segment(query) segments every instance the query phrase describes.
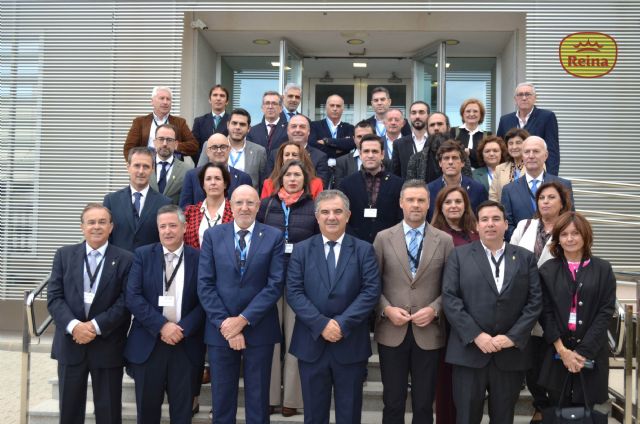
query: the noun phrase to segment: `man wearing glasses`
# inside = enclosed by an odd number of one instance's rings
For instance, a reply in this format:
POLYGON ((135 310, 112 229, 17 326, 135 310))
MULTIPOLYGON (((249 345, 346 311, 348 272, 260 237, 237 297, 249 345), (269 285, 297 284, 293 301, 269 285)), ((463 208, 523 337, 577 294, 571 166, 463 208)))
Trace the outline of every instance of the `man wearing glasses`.
POLYGON ((278 147, 287 139, 287 121, 282 114, 282 98, 278 92, 274 91, 267 91, 263 94, 262 103, 263 118, 261 122, 251 128, 247 136, 247 140, 260 145, 266 149, 267 157, 269 157, 271 151, 277 151, 278 147))
MULTIPOLYGON (((228 161, 230 152, 230 143, 228 139, 224 134, 216 133, 209 138, 206 145, 206 153, 210 162, 218 162, 227 164, 231 179, 230 185, 227 189, 227 196, 231 197, 232 192, 238 187, 243 184, 252 185, 251 177, 246 173, 236 169, 228 165, 228 161)), ((197 167, 187 172, 185 177, 179 204, 182 209, 186 209, 188 205, 196 204, 205 198, 205 194, 199 182, 198 177, 201 167, 197 167)))
POLYGON ((545 140, 549 154, 546 163, 546 171, 551 174, 559 176, 560 156, 557 119, 553 111, 535 107, 536 99, 536 91, 534 85, 526 82, 518 84, 515 91, 516 112, 510 113, 502 116, 498 125, 497 135, 504 138, 505 134, 512 128, 522 128, 528 131, 530 135, 540 137, 545 140))
POLYGON ((175 158, 174 153, 177 145, 176 132, 176 128, 170 124, 163 124, 157 127, 154 143, 156 153, 155 164, 155 170, 151 173, 150 184, 151 188, 170 198, 172 203, 178 205, 185 176, 185 174, 194 167, 186 163, 175 158))

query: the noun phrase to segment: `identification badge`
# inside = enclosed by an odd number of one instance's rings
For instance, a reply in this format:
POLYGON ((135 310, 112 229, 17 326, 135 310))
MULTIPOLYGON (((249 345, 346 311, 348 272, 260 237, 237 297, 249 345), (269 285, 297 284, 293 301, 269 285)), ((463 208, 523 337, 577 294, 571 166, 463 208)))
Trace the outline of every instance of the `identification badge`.
POLYGON ((328 166, 331 167, 335 167, 337 162, 335 158, 329 158, 328 161, 328 166))
POLYGON ((173 296, 159 296, 158 305, 158 306, 163 307, 171 307, 175 306, 175 297, 173 296))
POLYGON ((569 324, 571 324, 575 325, 577 321, 577 314, 575 312, 571 312, 569 316, 569 324))
POLYGON ((364 211, 364 217, 367 218, 376 218, 377 216, 377 209, 375 208, 365 208, 364 211))
POLYGON ((291 254, 293 251, 293 244, 291 243, 286 243, 285 246, 285 253, 287 254, 291 254))
POLYGON ((94 300, 95 294, 96 293, 88 292, 84 292, 84 303, 87 304, 92 304, 94 300))

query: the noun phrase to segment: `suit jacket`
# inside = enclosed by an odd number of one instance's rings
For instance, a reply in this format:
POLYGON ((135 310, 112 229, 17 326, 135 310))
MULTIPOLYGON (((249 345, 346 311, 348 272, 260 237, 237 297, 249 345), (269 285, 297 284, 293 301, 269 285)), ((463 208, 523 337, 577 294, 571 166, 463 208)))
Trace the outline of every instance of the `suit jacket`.
POLYGON ((289 353, 306 362, 315 362, 327 348, 335 360, 342 364, 348 364, 366 361, 371 354, 371 347, 368 318, 378 301, 380 293, 380 276, 373 246, 345 233, 338 258, 334 284, 330 283, 322 236, 319 234, 296 244, 290 259, 287 272, 287 301, 295 313, 296 317, 289 353), (339 324, 343 337, 340 341, 333 343, 328 342, 320 335, 331 318, 339 324))
POLYGON ((384 173, 376 202, 377 218, 364 218, 364 210, 369 207, 369 198, 364 178, 362 171, 350 175, 342 180, 339 189, 349 198, 351 214, 348 226, 348 232, 362 240, 372 243, 379 231, 389 228, 398 223, 402 218, 402 212, 399 205, 400 192, 403 184, 403 180, 387 171, 383 171, 384 173))
POLYGON ((268 138, 269 140, 267 126, 264 119, 258 124, 252 127, 247 135, 246 139, 262 146, 266 149, 267 157, 269 157, 272 151, 277 151, 280 145, 284 142, 288 140, 287 129, 287 124, 286 117, 283 121, 282 116, 273 130, 274 132, 271 138, 271 142, 269 145, 268 138))
MULTIPOLYGON (((262 184, 267 175, 267 158, 265 148, 257 144, 247 140, 245 146, 243 153, 245 164, 243 173, 244 172, 250 176, 254 187, 259 193, 262 185, 262 184)), ((205 165, 209 160, 204 149, 199 158, 197 165, 199 167, 205 165)))
MULTIPOLYGON (((506 216, 509 223, 509 228, 505 237, 509 239, 519 221, 533 217, 535 210, 532 201, 536 200, 527 183, 526 174, 502 188, 501 202, 505 209, 506 216)), ((572 209, 575 210, 575 204, 573 199, 572 186, 570 181, 545 172, 543 176, 543 183, 551 181, 558 181, 569 190, 571 197, 572 209)))
MULTIPOLYGON (((559 133, 557 119, 553 111, 535 107, 534 108, 524 128, 532 135, 539 136, 545 140, 549 154, 546 164, 546 170, 553 175, 558 175, 560 162, 559 133)), ((504 136, 511 128, 519 127, 519 121, 515 111, 514 112, 501 116, 498 128, 497 135, 504 138, 504 136)))
MULTIPOLYGON (((321 151, 307 144, 306 149, 310 156, 312 162, 315 168, 316 176, 322 179, 324 187, 328 187, 330 174, 327 155, 321 151)), ((267 175, 271 175, 274 167, 277 150, 272 150, 269 157, 267 168, 267 175)))
POLYGON ((406 179, 409 160, 417 151, 413 140, 413 136, 410 134, 394 141, 392 157, 391 163, 392 161, 391 171, 396 175, 406 179))
MULTIPOLYGON (((404 124, 401 130, 401 134, 402 136, 406 136, 411 135, 411 127, 409 123, 405 117, 404 124)), ((375 115, 373 115, 366 120, 371 126, 374 130, 374 134, 375 132, 377 135, 376 127, 376 123, 377 123, 375 115)))
MULTIPOLYGON (((508 161, 497 165, 494 173, 494 177, 489 190, 489 199, 500 202, 501 200, 502 190, 504 186, 512 182, 513 175, 512 165, 515 166, 512 161, 508 161)), ((520 176, 524 171, 524 166, 522 165, 523 170, 522 170, 520 176)))
POLYGON ((488 194, 489 193, 490 185, 489 187, 488 173, 488 169, 486 166, 482 166, 484 167, 477 168, 472 171, 473 179, 477 182, 483 185, 488 194))
POLYGON ((356 147, 354 140, 354 126, 345 122, 340 122, 337 129, 337 137, 333 138, 326 119, 322 119, 311 123, 311 132, 309 138, 309 144, 314 147, 324 152, 330 158, 336 158, 346 154, 356 147), (316 141, 324 138, 328 141, 324 144, 320 144, 316 141))
MULTIPOLYGON (((127 159, 129 151, 132 147, 148 146, 149 135, 153 120, 153 112, 147 115, 138 117, 134 119, 130 128, 125 142, 123 151, 125 159, 127 159)), ((183 155, 190 156, 197 154, 199 151, 198 144, 184 119, 180 117, 169 115, 168 123, 176 127, 177 131, 176 137, 179 142, 176 150, 183 155)))
MULTIPOLYGON (((165 189, 162 194, 171 199, 172 204, 178 205, 186 173, 194 167, 174 158, 173 164, 169 178, 166 184, 165 189)), ((158 191, 157 175, 155 169, 150 176, 150 185, 152 189, 158 191)))
POLYGON ((203 152, 203 147, 209 138, 215 133, 220 133, 228 136, 228 130, 227 125, 231 115, 227 112, 223 115, 216 129, 214 131, 214 120, 212 112, 207 113, 194 119, 193 128, 193 134, 199 145, 199 152, 203 152))
MULTIPOLYGON (((167 320, 163 315, 163 308, 158 305, 158 297, 164 295, 163 263, 165 259, 162 244, 155 243, 136 249, 126 288, 126 305, 134 317, 128 336, 124 354, 128 362, 136 364, 142 364, 146 362, 160 339, 160 332, 167 320)), ((199 251, 185 244, 181 267, 184 271, 184 283, 182 295, 181 318, 177 323, 183 330, 184 338, 181 342, 190 361, 195 368, 201 366, 204 360, 205 348, 203 341, 204 313, 197 296, 197 278, 199 255, 199 251)))
POLYGON ((126 308, 124 290, 127 278, 132 262, 132 254, 110 243, 106 249, 100 278, 94 300, 86 317, 84 307, 84 258, 86 254, 86 243, 65 246, 58 249, 54 257, 52 270, 48 280, 47 307, 56 325, 51 357, 58 360, 60 365, 76 365, 88 358, 90 366, 98 368, 111 368, 124 366, 123 354, 130 317, 129 312, 126 308), (101 332, 92 342, 83 345, 75 343, 71 334, 66 333, 66 327, 74 318, 82 322, 95 319, 101 332))
MULTIPOLYGON (((185 176, 179 203, 179 206, 184 210, 187 206, 196 204, 205 199, 206 196, 200 184, 198 177, 198 175, 202 167, 199 166, 188 171, 185 176)), ((227 189, 227 198, 231 199, 231 194, 238 186, 246 184, 248 185, 252 185, 251 177, 245 173, 232 167, 229 167, 229 171, 231 180, 228 188, 227 189)))
MULTIPOLYGON (((462 175, 461 187, 465 189, 469 197, 472 210, 476 213, 479 204, 488 199, 488 193, 482 184, 469 177, 462 175)), ((439 178, 427 184, 428 186, 430 197, 430 206, 427 217, 428 222, 430 222, 434 212, 436 203, 436 198, 439 192, 445 187, 444 178, 439 178)))
POLYGON ((148 191, 140 217, 137 221, 134 216, 135 210, 132 201, 132 197, 130 185, 120 190, 104 196, 103 205, 111 211, 114 227, 109 239, 110 242, 119 247, 132 252, 137 248, 144 245, 154 243, 159 241, 156 218, 158 209, 165 205, 171 204, 171 200, 151 188, 148 191))
POLYGON ((483 368, 492 360, 500 370, 511 371, 523 371, 529 368, 531 360, 526 347, 532 329, 542 309, 542 296, 536 262, 532 253, 523 248, 509 244, 505 245, 504 259, 505 269, 502 291, 498 293, 491 267, 480 240, 455 248, 447 260, 443 280, 443 300, 444 310, 448 321, 451 325, 451 331, 447 346, 446 361, 451 364, 474 368, 483 368), (501 334, 507 336, 516 346, 491 354, 485 354, 474 344, 474 339, 482 332, 495 336, 501 334))
MULTIPOLYGON (((359 171, 356 158, 354 154, 356 150, 354 148, 349 154, 339 157, 336 161, 336 166, 334 170, 334 181, 335 187, 339 187, 342 180, 346 177, 358 171, 359 171)), ((391 166, 391 161, 389 161, 385 158, 383 161, 384 168, 388 170, 392 169, 391 166)))
POLYGON ((206 314, 205 341, 207 345, 229 347, 228 343, 221 334, 219 330, 222 323, 226 318, 242 314, 249 322, 242 332, 247 346, 255 346, 280 343, 282 338, 276 303, 282 295, 284 282, 284 240, 281 232, 275 228, 256 222, 247 255, 245 271, 242 276, 236 256, 233 223, 218 225, 207 230, 204 234, 199 266, 198 281, 198 295, 206 314))
MULTIPOLYGON (((415 277, 411 273, 403 225, 402 222, 386 230, 381 231, 374 241, 374 245, 382 279, 382 293, 376 312, 376 321, 374 339, 380 344, 391 347, 398 347, 405 338, 409 323, 397 328, 382 313, 386 306, 400 307, 413 313, 429 305, 442 317, 441 296, 442 276, 447 257, 454 247, 451 236, 427 224, 425 230, 422 252, 415 277)), ((411 323, 413 334, 416 342, 421 349, 430 350, 442 348, 445 344, 445 318, 435 320, 424 328, 411 323)))

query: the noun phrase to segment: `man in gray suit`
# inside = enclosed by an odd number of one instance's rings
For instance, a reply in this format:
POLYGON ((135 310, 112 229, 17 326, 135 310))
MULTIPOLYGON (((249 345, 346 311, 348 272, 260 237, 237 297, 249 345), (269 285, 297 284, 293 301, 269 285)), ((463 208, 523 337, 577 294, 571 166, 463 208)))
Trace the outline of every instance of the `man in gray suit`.
MULTIPOLYGON (((266 172, 267 162, 266 149, 262 146, 247 140, 246 137, 251 127, 251 118, 249 112, 241 108, 236 108, 231 113, 227 124, 228 132, 228 139, 230 143, 231 149, 229 154, 228 165, 234 168, 249 174, 254 188, 260 192, 263 180, 266 178, 266 172)), ((206 154, 206 149, 203 149, 197 165, 202 166, 210 161, 206 154)))
POLYGON ((193 167, 184 162, 176 159, 174 154, 178 141, 176 137, 177 132, 175 127, 170 124, 163 124, 158 126, 155 133, 154 146, 156 151, 155 168, 150 177, 150 187, 169 198, 174 205, 178 204, 183 184, 185 173, 193 167))
POLYGON ((441 279, 446 259, 454 247, 451 236, 427 224, 425 220, 429 206, 429 192, 423 180, 408 180, 403 184, 400 197, 400 206, 403 211, 403 222, 380 232, 375 238, 374 247, 381 272, 382 292, 376 313, 375 339, 378 343, 383 387, 383 423, 404 424, 408 377, 411 373, 413 423, 432 423, 436 381, 440 352, 445 344, 445 323, 441 309, 441 279))
POLYGON ((456 248, 449 257, 444 271, 442 295, 445 314, 451 326, 445 361, 453 365, 453 392, 457 414, 456 421, 460 423, 479 424, 482 420, 485 392, 489 391, 489 417, 491 422, 504 424, 513 423, 515 407, 526 371, 531 366, 531 359, 526 350, 531 331, 542 309, 542 296, 535 256, 526 249, 503 242, 508 225, 503 206, 499 202, 485 201, 478 206, 478 231, 480 240, 456 248))

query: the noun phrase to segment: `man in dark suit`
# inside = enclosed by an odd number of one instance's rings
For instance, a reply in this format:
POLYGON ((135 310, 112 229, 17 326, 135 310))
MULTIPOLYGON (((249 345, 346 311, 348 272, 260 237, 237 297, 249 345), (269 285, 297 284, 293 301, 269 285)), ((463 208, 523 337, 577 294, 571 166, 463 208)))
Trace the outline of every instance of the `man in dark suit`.
POLYGON ((204 313, 197 296, 197 279, 199 251, 182 243, 186 226, 184 215, 177 205, 167 205, 158 210, 157 219, 160 242, 136 249, 134 262, 130 272, 126 290, 126 305, 134 317, 127 341, 124 354, 130 367, 135 383, 137 418, 139 424, 160 423, 165 390, 168 396, 171 423, 190 423, 192 415, 192 400, 201 381, 205 349, 203 338, 204 313))
MULTIPOLYGON (((199 117, 196 117, 193 124, 193 134, 199 145, 199 152, 201 152, 210 136, 215 133, 221 133, 228 136, 227 123, 229 119, 229 115, 224 111, 229 101, 229 93, 226 88, 219 84, 214 86, 210 89, 208 102, 211 104, 211 111, 199 117)), ((198 163, 195 157, 193 163, 198 163)))
POLYGON ((252 186, 244 185, 234 191, 230 200, 235 222, 212 227, 204 233, 198 273, 198 295, 206 314, 205 333, 205 342, 208 346, 212 377, 212 396, 216 423, 235 423, 241 363, 245 362, 243 368, 246 418, 246 424, 268 423, 269 419, 269 385, 274 344, 281 342, 282 337, 276 304, 283 292, 284 268, 284 241, 281 231, 254 221, 261 202, 256 191, 252 186))
POLYGON ((153 170, 153 154, 147 147, 135 147, 129 151, 127 169, 130 179, 130 185, 120 190, 104 196, 103 205, 110 210, 113 218, 114 226, 109 241, 119 247, 132 252, 138 247, 159 241, 157 226, 155 222, 158 209, 163 206, 171 203, 170 199, 152 189, 149 184, 151 174, 153 170))
POLYGON ((177 131, 176 138, 178 141, 176 150, 182 155, 189 156, 196 155, 199 151, 197 142, 184 119, 170 114, 172 102, 172 93, 170 87, 154 87, 152 91, 151 102, 153 108, 153 112, 147 115, 138 117, 134 119, 127 135, 123 150, 124 158, 128 159, 130 150, 135 147, 141 147, 145 146, 154 149, 155 129, 162 124, 168 123, 176 127, 177 131))
MULTIPOLYGON (((363 120, 356 124, 354 131, 354 142, 356 147, 349 154, 339 157, 336 161, 336 166, 334 172, 334 186, 339 187, 342 180, 346 177, 360 170, 362 162, 359 154, 359 149, 360 143, 363 137, 368 134, 374 134, 374 130, 368 122, 363 120)), ((385 168, 387 168, 387 164, 385 162, 385 168)))
POLYGON ((437 159, 443 175, 428 184, 430 196, 430 205, 432 205, 427 216, 427 221, 430 222, 433 215, 438 193, 445 187, 451 185, 458 185, 462 187, 466 190, 470 200, 472 209, 475 213, 479 204, 488 199, 488 192, 482 184, 467 176, 462 174, 462 170, 465 164, 468 159, 463 147, 459 142, 452 140, 447 140, 440 145, 437 152, 437 159))
MULTIPOLYGON (((371 105, 375 114, 368 118, 367 120, 375 131, 378 136, 385 137, 387 131, 385 127, 384 120, 387 112, 391 107, 392 103, 392 99, 390 98, 390 94, 387 88, 379 86, 373 89, 371 95, 371 105)), ((411 135, 411 129, 405 118, 401 131, 402 136, 411 135)))
POLYGON ((493 201, 486 201, 478 207, 478 232, 481 240, 458 247, 450 254, 445 267, 442 295, 445 315, 452 327, 447 347, 446 362, 453 364, 453 391, 457 414, 456 421, 460 423, 480 423, 482 419, 485 393, 489 391, 489 418, 492 423, 513 423, 515 407, 526 371, 531 366, 531 359, 526 350, 531 331, 542 309, 542 296, 535 256, 524 248, 504 243, 504 234, 508 226, 502 205, 493 201))
POLYGON ((85 419, 87 386, 87 376, 91 374, 96 423, 121 424, 121 399, 124 358, 123 352, 130 316, 125 306, 124 289, 132 261, 132 254, 107 242, 113 227, 111 215, 108 209, 97 203, 90 203, 84 209, 81 216, 81 228, 85 242, 60 248, 55 255, 48 283, 47 306, 56 326, 51 355, 58 363, 60 424, 83 424, 85 419))
POLYGON ((403 185, 399 203, 403 211, 403 221, 395 226, 379 233, 374 242, 374 247, 381 270, 382 292, 376 313, 375 339, 378 343, 383 385, 383 423, 404 424, 408 378, 411 374, 411 391, 413 423, 433 423, 433 404, 436 387, 436 378, 441 350, 445 345, 446 330, 441 305, 442 274, 447 257, 454 247, 451 236, 427 224, 425 220, 429 204, 429 193, 423 180, 408 180, 403 185))
MULTIPOLYGON (((228 137, 220 133, 216 133, 211 136, 207 142, 206 153, 210 162, 217 162, 227 164, 231 181, 227 190, 227 196, 230 197, 233 191, 241 185, 245 184, 252 185, 251 177, 246 173, 236 169, 228 165, 228 160, 231 149, 230 143, 228 137)), ((196 204, 205 199, 206 196, 199 182, 198 175, 202 167, 200 166, 188 171, 185 177, 180 199, 179 204, 181 208, 186 209, 187 206, 196 204)))
POLYGON ((399 109, 393 108, 388 110, 384 118, 385 130, 385 136, 382 137, 384 144, 384 158, 391 162, 392 160, 394 143, 403 136, 401 132, 402 126, 406 121, 404 118, 403 114, 399 109))
POLYGON ((287 273, 287 301, 297 315, 289 352, 298 358, 302 387, 305 423, 318 424, 328 424, 332 389, 334 393, 336 424, 359 424, 361 419, 362 399, 362 390, 368 358, 371 354, 368 318, 378 301, 380 293, 380 279, 378 267, 372 246, 345 233, 346 225, 350 215, 348 199, 338 190, 328 190, 320 193, 316 200, 316 215, 321 233, 295 245, 289 263, 287 273))
POLYGON ((411 134, 400 138, 394 142, 392 157, 392 168, 391 170, 394 174, 406 179, 408 161, 412 155, 422 151, 426 144, 427 138, 427 122, 429 117, 430 109, 429 105, 422 101, 416 101, 410 106, 409 119, 412 129, 411 134))
POLYGON ((288 83, 284 88, 282 95, 282 100, 283 106, 282 111, 280 114, 281 118, 283 119, 288 123, 292 117, 299 113, 298 109, 301 103, 302 89, 300 85, 296 83, 288 83))
POLYGON ((532 218, 537 209, 535 198, 536 191, 544 183, 550 181, 557 181, 564 185, 569 191, 571 195, 572 210, 575 210, 575 204, 573 199, 572 186, 570 181, 545 172, 544 165, 548 155, 545 140, 536 136, 530 136, 523 142, 523 159, 525 167, 525 175, 503 187, 501 197, 501 202, 504 206, 509 226, 507 233, 507 240, 509 240, 519 221, 526 219, 532 218))
POLYGON ((261 122, 251 128, 247 136, 248 140, 260 145, 266 149, 268 158, 272 151, 277 151, 278 147, 287 139, 287 121, 281 116, 282 106, 282 98, 278 92, 274 91, 268 91, 263 94, 262 103, 263 118, 261 122))
POLYGON ((156 136, 154 143, 156 154, 156 166, 150 177, 150 184, 151 188, 157 191, 170 199, 173 204, 178 204, 183 185, 185 175, 193 166, 184 162, 176 159, 174 155, 176 144, 176 129, 170 124, 162 124, 156 128, 156 136))
POLYGON ((403 217, 399 206, 400 192, 404 180, 382 167, 384 145, 380 137, 373 135, 365 135, 360 143, 360 156, 362 160, 362 170, 343 179, 339 188, 349 199, 351 207, 351 216, 348 229, 350 233, 363 240, 372 243, 377 233, 398 223, 403 217))
POLYGON ((344 100, 338 95, 332 95, 327 98, 325 106, 327 116, 324 119, 312 122, 311 127, 311 134, 309 138, 309 144, 313 147, 317 148, 325 153, 331 161, 351 151, 355 147, 354 138, 354 126, 341 120, 344 109, 344 100))
POLYGON ((517 107, 516 112, 503 115, 500 119, 497 134, 500 137, 504 137, 507 132, 513 128, 522 128, 528 131, 530 135, 538 136, 545 140, 549 154, 546 163, 546 170, 551 174, 558 175, 560 163, 559 133, 557 119, 553 111, 535 107, 536 99, 536 94, 535 87, 530 83, 520 83, 516 88, 514 97, 517 107))
MULTIPOLYGON (((297 114, 291 118, 289 123, 286 129, 288 141, 294 142, 306 150, 309 154, 316 171, 316 176, 322 179, 325 187, 328 186, 330 175, 327 155, 321 151, 309 145, 308 141, 310 134, 310 121, 305 115, 297 114)), ((273 150, 269 156, 267 171, 267 175, 270 175, 274 167, 277 150, 273 150)))

